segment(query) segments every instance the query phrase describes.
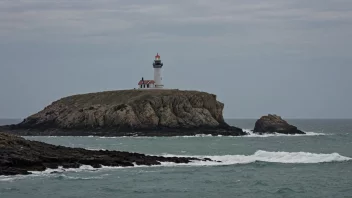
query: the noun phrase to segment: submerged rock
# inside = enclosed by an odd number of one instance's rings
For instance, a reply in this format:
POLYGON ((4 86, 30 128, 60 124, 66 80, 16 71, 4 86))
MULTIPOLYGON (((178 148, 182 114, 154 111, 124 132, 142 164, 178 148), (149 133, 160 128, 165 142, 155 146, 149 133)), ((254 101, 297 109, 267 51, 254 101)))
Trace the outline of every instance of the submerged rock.
POLYGON ((266 116, 262 116, 259 120, 256 121, 254 130, 253 131, 253 132, 258 133, 272 133, 291 134, 306 134, 302 131, 297 129, 297 127, 289 124, 279 116, 270 114, 266 116))
POLYGON ((230 126, 224 121, 223 114, 224 104, 216 100, 216 95, 197 91, 165 90, 150 89, 152 90, 130 90, 110 91, 77 95, 66 97, 54 102, 39 112, 30 116, 19 124, 10 126, 2 127, 11 132, 22 135, 75 135, 82 136, 86 135, 109 136, 131 136, 136 135, 141 136, 145 135, 152 136, 192 135, 201 134, 226 135, 245 135, 242 129, 230 126))
POLYGON ((103 150, 97 151, 88 150, 81 148, 72 148, 61 146, 57 146, 41 142, 25 140, 24 138, 9 134, 0 132, 0 175, 5 175, 30 174, 30 171, 43 171, 48 168, 55 169, 59 167, 68 168, 78 168, 83 165, 90 165, 95 168, 99 168, 103 166, 110 166, 131 167, 135 165, 159 165, 163 162, 184 163, 188 163, 192 161, 212 161, 208 158, 202 159, 186 157, 172 157, 152 156, 136 153, 103 150))

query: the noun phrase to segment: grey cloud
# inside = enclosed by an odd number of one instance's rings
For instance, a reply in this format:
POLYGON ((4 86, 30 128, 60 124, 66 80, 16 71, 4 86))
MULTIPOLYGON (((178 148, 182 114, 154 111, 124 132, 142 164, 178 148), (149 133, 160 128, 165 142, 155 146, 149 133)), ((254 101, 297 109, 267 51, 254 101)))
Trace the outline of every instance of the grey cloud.
POLYGON ((0 117, 24 117, 39 110, 50 102, 63 96, 77 93, 134 87, 136 79, 152 76, 151 60, 156 52, 160 52, 165 63, 164 75, 165 83, 168 87, 185 89, 197 89, 216 93, 221 101, 225 102, 225 117, 258 117, 263 114, 273 112, 287 117, 352 117, 349 108, 352 94, 347 91, 352 83, 349 75, 352 71, 350 54, 352 43, 350 36, 352 32, 352 3, 348 0, 299 0, 295 1, 283 0, 254 1, 242 0, 150 0, 146 1, 136 0, 13 0, 0 2, 0 89, 2 94, 0 98, 0 117))
MULTIPOLYGON (((270 0, 272 1, 237 1, 221 0, 216 2, 207 0, 197 1, 198 0, 183 1, 127 1, 114 1, 110 0, 96 1, 92 0, 88 1, 77 0, 69 1, 41 1, 37 0, 29 1, 17 1, 13 1, 3 2, 0 6, 1 13, 0 18, 1 24, 0 35, 11 37, 13 34, 18 36, 27 31, 23 38, 36 39, 34 35, 42 34, 41 39, 52 36, 65 38, 72 37, 103 34, 130 35, 131 37, 140 36, 146 33, 157 32, 166 33, 162 31, 171 27, 177 28, 186 30, 204 26, 219 26, 224 25, 224 29, 233 31, 237 29, 236 26, 265 26, 277 28, 282 25, 289 26, 295 28, 297 24, 308 24, 315 21, 322 21, 333 20, 337 21, 346 20, 350 21, 352 16, 351 10, 345 9, 341 11, 335 9, 327 10, 327 6, 324 6, 316 0, 316 4, 303 2, 294 4, 289 1, 270 0), (234 26, 232 30, 226 26, 234 26), (140 33, 138 29, 145 29, 140 33), (150 26, 150 30, 146 32, 150 26)), ((346 1, 338 1, 332 5, 336 7, 347 4, 346 1)), ((215 27, 209 27, 208 29, 218 29, 215 27)), ((195 34, 190 31, 190 35, 184 35, 189 36, 195 34)), ((208 30, 202 30, 198 32, 205 32, 208 30)), ((177 34, 176 30, 173 34, 177 34)))

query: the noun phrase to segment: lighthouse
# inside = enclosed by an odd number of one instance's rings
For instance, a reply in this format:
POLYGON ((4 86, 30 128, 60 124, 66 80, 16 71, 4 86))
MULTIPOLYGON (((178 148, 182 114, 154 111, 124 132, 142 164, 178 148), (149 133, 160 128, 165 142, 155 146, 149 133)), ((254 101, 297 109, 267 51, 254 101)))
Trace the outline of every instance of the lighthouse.
POLYGON ((154 76, 155 88, 162 88, 165 86, 162 83, 161 68, 162 70, 163 64, 161 61, 160 56, 157 52, 157 56, 156 54, 155 59, 153 63, 154 72, 154 76))
POLYGON ((138 89, 159 89, 164 88, 164 86, 162 82, 161 70, 163 66, 163 64, 161 61, 160 56, 157 52, 157 56, 156 54, 153 64, 154 72, 154 80, 145 80, 142 76, 142 78, 138 83, 138 89))

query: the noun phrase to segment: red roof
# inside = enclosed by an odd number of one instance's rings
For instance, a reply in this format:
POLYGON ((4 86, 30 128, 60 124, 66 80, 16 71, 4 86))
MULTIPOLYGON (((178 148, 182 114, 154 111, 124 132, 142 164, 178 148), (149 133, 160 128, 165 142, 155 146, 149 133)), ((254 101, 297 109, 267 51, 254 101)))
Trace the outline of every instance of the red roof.
POLYGON ((159 54, 157 53, 158 54, 154 57, 156 58, 160 58, 159 54))
MULTIPOLYGON (((144 84, 147 84, 145 85, 150 84, 155 84, 155 81, 153 80, 144 80, 144 84)), ((143 83, 143 82, 141 79, 138 84, 138 85, 142 85, 143 83)))

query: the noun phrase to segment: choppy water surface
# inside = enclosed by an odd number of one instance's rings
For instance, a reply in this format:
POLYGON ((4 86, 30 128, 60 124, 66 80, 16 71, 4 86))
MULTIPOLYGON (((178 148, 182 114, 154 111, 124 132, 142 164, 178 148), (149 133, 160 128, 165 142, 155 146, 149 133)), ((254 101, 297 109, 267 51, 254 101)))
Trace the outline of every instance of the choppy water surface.
MULTIPOLYGON (((167 156, 205 156, 222 161, 221 163, 207 162, 178 165, 167 163, 157 167, 114 168, 94 169, 88 166, 79 169, 59 170, 59 173, 51 174, 52 170, 37 172, 30 176, 0 177, 0 197, 28 198, 49 197, 352 197, 352 120, 290 120, 289 122, 308 132, 308 135, 300 136, 272 135, 263 136, 251 135, 247 137, 145 137, 136 138, 126 137, 109 138, 91 137, 26 137, 30 139, 44 141, 50 143, 92 149, 99 149, 120 150, 167 156)), ((230 123, 243 128, 248 129, 253 127, 255 120, 229 120, 230 123)))

